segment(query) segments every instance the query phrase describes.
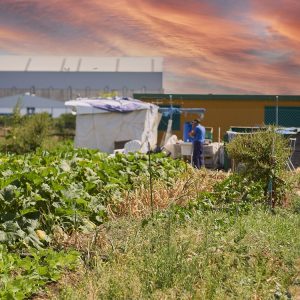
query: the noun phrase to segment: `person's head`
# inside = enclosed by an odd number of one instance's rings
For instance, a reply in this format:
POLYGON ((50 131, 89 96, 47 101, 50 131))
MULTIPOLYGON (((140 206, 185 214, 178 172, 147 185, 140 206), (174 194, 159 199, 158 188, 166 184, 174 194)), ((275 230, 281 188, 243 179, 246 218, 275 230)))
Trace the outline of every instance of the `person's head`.
POLYGON ((191 122, 196 125, 200 124, 200 119, 195 119, 191 122))

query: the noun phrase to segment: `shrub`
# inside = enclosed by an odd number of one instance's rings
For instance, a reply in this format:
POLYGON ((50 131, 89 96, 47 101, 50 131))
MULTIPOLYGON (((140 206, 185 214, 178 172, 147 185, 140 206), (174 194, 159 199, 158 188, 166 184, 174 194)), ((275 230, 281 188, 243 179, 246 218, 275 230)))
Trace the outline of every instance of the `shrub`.
POLYGON ((10 115, 0 115, 0 127, 7 127, 12 125, 12 116, 10 115))
POLYGON ((227 146, 227 150, 231 158, 234 159, 237 164, 242 164, 242 168, 241 172, 243 176, 252 180, 263 182, 265 183, 265 194, 272 190, 272 196, 271 203, 273 207, 283 199, 287 186, 284 177, 287 160, 290 154, 288 140, 281 135, 277 133, 275 127, 270 127, 264 130, 249 134, 239 135, 230 142, 227 146))
POLYGON ((74 134, 74 132, 76 125, 76 116, 69 113, 67 113, 59 116, 58 118, 54 119, 54 127, 58 134, 65 136, 66 135, 70 134, 74 134))
POLYGON ((50 129, 51 123, 50 116, 46 113, 42 113, 40 114, 36 114, 31 116, 23 117, 19 123, 14 123, 9 135, 7 137, 5 148, 6 151, 17 153, 24 153, 36 150, 39 147, 41 147, 48 135, 50 129))
POLYGON ((12 114, 10 114, 0 115, 0 126, 3 127, 12 127, 20 124, 22 119, 21 112, 21 104, 20 100, 19 100, 13 109, 13 110, 12 114))

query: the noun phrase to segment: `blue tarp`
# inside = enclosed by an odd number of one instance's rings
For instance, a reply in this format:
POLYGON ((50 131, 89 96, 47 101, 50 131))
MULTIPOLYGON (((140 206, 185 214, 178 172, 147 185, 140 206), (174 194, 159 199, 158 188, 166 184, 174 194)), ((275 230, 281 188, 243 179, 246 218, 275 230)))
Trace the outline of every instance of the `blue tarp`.
POLYGON ((207 109, 201 108, 185 108, 167 107, 161 107, 159 108, 159 112, 161 112, 164 117, 168 117, 174 114, 187 113, 200 114, 204 114, 206 110, 207 109))

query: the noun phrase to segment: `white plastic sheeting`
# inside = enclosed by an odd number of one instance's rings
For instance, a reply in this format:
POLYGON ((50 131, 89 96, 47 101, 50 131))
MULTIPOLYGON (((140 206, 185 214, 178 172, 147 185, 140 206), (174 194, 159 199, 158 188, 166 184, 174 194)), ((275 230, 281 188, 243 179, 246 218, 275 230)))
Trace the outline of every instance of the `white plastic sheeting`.
POLYGON ((76 125, 75 146, 95 149, 112 154, 114 150, 115 142, 119 141, 138 140, 141 142, 141 152, 147 152, 149 141, 151 149, 155 148, 157 141, 157 130, 160 119, 160 115, 158 112, 158 106, 149 103, 145 103, 137 100, 107 99, 81 99, 68 101, 64 104, 76 110, 76 125), (110 111, 98 108, 101 102, 104 106, 109 104, 113 108, 122 109, 122 107, 133 103, 134 110, 125 112, 115 111, 110 111))

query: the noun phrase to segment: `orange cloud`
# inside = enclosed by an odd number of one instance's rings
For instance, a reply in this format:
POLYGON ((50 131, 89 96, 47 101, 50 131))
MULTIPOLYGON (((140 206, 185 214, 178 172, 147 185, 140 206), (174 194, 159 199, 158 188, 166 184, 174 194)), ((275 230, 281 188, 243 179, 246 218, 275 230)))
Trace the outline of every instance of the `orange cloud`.
POLYGON ((299 49, 299 34, 300 24, 296 11, 300 11, 300 6, 294 0, 285 0, 289 3, 284 9, 270 0, 262 1, 255 0, 248 6, 229 9, 225 11, 224 2, 216 0, 207 1, 187 0, 181 3, 173 0, 125 0, 103 1, 94 0, 78 1, 69 0, 61 1, 56 0, 40 1, 36 0, 20 1, 3 0, 0 5, 0 43, 3 51, 19 54, 77 55, 120 56, 165 56, 165 87, 167 92, 208 93, 300 93, 298 68, 300 64, 299 49))
POLYGON ((255 10, 255 14, 256 18, 260 19, 269 23, 271 28, 275 32, 292 40, 299 42, 300 40, 300 21, 299 17, 300 9, 300 2, 294 0, 276 1, 276 2, 269 0, 265 1, 261 1, 255 0, 254 3, 255 10))

